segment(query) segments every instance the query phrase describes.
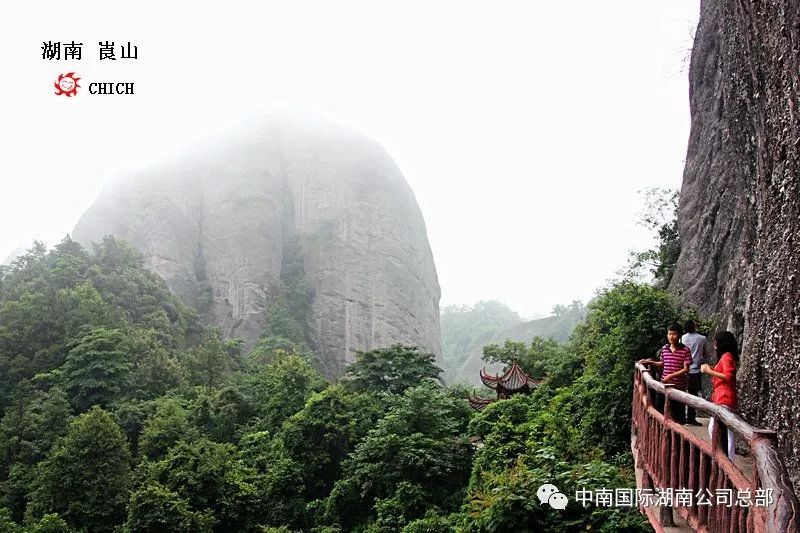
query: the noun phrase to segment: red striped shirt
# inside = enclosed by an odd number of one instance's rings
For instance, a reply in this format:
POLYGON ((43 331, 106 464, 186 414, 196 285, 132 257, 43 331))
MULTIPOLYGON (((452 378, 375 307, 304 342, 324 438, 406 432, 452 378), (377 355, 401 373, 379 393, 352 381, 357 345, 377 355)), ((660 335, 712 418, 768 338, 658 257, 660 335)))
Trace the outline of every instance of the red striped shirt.
MULTIPOLYGON (((673 354, 670 344, 666 344, 661 350, 660 355, 661 360, 664 364, 662 376, 662 381, 664 376, 674 373, 683 369, 685 365, 691 365, 692 361, 691 350, 687 347, 682 345, 677 348, 673 354)), ((685 374, 672 378, 668 383, 673 384, 677 389, 687 389, 687 375, 685 374)))

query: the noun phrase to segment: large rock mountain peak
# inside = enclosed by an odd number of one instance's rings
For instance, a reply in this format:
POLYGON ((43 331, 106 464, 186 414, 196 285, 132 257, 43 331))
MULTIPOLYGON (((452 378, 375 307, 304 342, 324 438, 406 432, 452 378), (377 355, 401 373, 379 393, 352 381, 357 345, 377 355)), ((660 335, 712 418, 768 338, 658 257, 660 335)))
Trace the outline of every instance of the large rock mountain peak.
POLYGON ((250 345, 286 315, 297 318, 304 335, 333 376, 340 375, 357 351, 383 347, 395 343, 412 344, 439 354, 439 285, 422 215, 412 192, 395 162, 377 142, 332 122, 296 115, 269 115, 201 144, 198 148, 168 162, 111 181, 76 226, 72 237, 86 245, 110 234, 129 242, 143 253, 147 267, 164 278, 171 290, 222 328, 226 336, 244 338, 250 345))

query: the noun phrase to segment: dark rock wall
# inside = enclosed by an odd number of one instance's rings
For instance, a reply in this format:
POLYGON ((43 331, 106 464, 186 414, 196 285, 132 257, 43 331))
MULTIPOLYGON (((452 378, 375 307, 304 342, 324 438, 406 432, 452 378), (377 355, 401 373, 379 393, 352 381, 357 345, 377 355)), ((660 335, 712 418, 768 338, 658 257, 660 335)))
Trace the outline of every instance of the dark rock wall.
POLYGON ((800 380, 800 215, 800 124, 798 114, 800 103, 800 4, 795 1, 703 1, 691 67, 692 128, 678 220, 684 245, 672 289, 705 312, 718 312, 721 329, 731 329, 743 339, 743 353, 738 378, 742 413, 752 424, 777 429, 784 456, 796 486, 800 477, 800 412, 797 408, 800 380))
POLYGON ((685 302, 707 315, 716 315, 717 322, 728 329, 741 332, 746 298, 749 284, 747 273, 752 260, 752 246, 754 229, 753 186, 755 168, 752 129, 748 116, 752 88, 748 73, 742 70, 742 46, 740 32, 727 30, 727 26, 738 24, 725 2, 703 1, 693 48, 690 66, 690 103, 692 123, 678 213, 678 226, 683 249, 669 288, 685 302))

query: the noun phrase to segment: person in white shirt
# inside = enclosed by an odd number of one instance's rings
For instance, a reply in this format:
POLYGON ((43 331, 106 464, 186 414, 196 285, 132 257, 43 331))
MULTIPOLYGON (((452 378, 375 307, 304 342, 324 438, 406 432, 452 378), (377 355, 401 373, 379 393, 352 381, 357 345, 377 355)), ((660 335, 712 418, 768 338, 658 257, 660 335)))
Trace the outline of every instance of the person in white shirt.
MULTIPOLYGON (((707 359, 709 355, 709 349, 706 337, 696 332, 696 325, 694 321, 688 320, 684 326, 685 333, 680 341, 690 349, 692 356, 692 364, 690 365, 688 377, 688 390, 689 394, 696 395, 700 392, 702 387, 701 372, 701 366, 707 359)), ((696 412, 694 408, 687 406, 687 425, 701 426, 696 417, 696 412)))

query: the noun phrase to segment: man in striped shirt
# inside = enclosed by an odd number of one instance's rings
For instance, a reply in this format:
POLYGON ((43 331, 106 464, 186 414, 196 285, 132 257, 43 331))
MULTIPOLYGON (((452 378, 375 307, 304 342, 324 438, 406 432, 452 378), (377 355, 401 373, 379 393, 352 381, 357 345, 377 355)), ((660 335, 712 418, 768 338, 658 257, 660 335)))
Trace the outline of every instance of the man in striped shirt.
MULTIPOLYGON (((681 343, 682 327, 678 324, 673 324, 668 329, 667 338, 669 342, 660 349, 659 356, 660 360, 649 359, 641 361, 642 364, 660 368, 662 372, 661 382, 665 384, 672 384, 677 389, 686 391, 688 382, 687 375, 693 361, 690 349, 681 343)), ((672 419, 681 424, 686 422, 685 406, 677 402, 670 402, 672 419)))

